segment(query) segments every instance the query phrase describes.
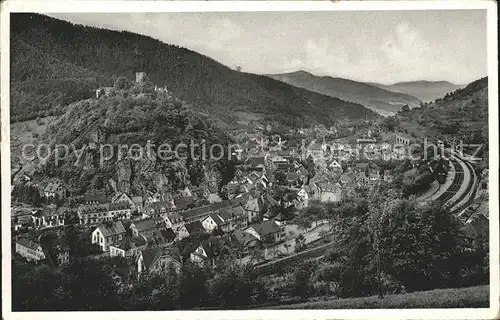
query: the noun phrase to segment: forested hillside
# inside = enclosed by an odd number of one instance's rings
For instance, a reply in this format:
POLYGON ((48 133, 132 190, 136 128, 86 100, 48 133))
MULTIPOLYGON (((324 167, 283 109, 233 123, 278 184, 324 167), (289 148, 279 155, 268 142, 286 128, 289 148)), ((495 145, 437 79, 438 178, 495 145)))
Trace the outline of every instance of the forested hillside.
POLYGON ((139 84, 135 84, 120 77, 109 94, 98 99, 94 98, 71 103, 66 109, 64 114, 51 122, 39 141, 51 146, 51 155, 46 159, 35 160, 35 180, 41 180, 52 177, 63 179, 73 194, 80 194, 89 190, 100 190, 111 187, 108 183, 111 178, 116 184, 117 190, 135 194, 145 194, 147 190, 164 190, 175 191, 188 185, 198 185, 203 182, 213 181, 221 184, 225 174, 231 174, 227 166, 229 159, 226 150, 217 149, 213 154, 217 159, 212 160, 208 154, 209 148, 202 150, 200 143, 205 140, 208 147, 216 143, 226 147, 231 139, 215 126, 205 117, 193 111, 191 106, 164 92, 156 92, 150 81, 139 84), (59 148, 59 158, 54 151, 57 145, 68 146, 66 150, 59 148), (191 152, 191 140, 198 145, 191 152), (189 146, 175 149, 181 142, 189 146), (224 157, 218 158, 221 152, 225 152, 224 157), (133 149, 132 144, 137 144, 137 148, 133 149))
POLYGON ((401 109, 403 105, 408 105, 412 107, 418 106, 422 101, 412 96, 402 93, 387 91, 376 86, 365 83, 342 78, 335 78, 327 76, 320 77, 304 71, 298 71, 290 73, 272 75, 268 75, 273 78, 287 83, 291 85, 307 89, 318 93, 343 99, 364 105, 374 110, 383 115, 392 115, 401 109))
POLYGON ((456 85, 446 81, 412 81, 410 82, 401 82, 390 85, 384 85, 376 83, 372 83, 373 85, 383 89, 395 92, 403 93, 411 95, 420 99, 425 102, 430 102, 456 90, 465 87, 462 85, 456 85))
POLYGON ((293 87, 267 77, 235 71, 205 56, 181 47, 165 44, 153 38, 126 32, 119 32, 78 25, 36 14, 12 14, 11 19, 11 80, 11 115, 13 121, 33 118, 39 115, 62 114, 64 106, 71 102, 91 97, 94 89, 102 85, 111 86, 118 76, 125 76, 129 79, 134 79, 136 70, 146 71, 152 82, 160 86, 166 86, 181 99, 193 104, 196 109, 225 119, 235 111, 244 111, 266 115, 269 120, 276 120, 288 125, 303 124, 305 120, 327 124, 334 120, 374 118, 377 114, 360 105, 293 87))
MULTIPOLYGON (((402 129, 415 136, 428 139, 439 138, 448 143, 453 143, 457 144, 461 141, 465 144, 481 144, 482 147, 476 157, 483 157, 484 161, 483 165, 487 167, 489 134, 488 127, 488 78, 486 77, 468 84, 465 88, 456 90, 430 103, 424 103, 421 107, 398 113, 397 118, 402 129)), ((472 148, 466 152, 474 152, 475 148, 472 148)))

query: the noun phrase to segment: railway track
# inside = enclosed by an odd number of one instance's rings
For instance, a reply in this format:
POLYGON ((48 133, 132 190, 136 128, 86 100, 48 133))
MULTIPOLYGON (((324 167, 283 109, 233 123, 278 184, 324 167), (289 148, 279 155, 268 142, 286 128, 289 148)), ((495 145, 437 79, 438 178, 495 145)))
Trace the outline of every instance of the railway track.
POLYGON ((460 164, 457 160, 451 159, 450 158, 450 163, 454 166, 455 172, 455 176, 452 183, 448 189, 435 200, 437 201, 446 204, 451 200, 454 195, 458 192, 463 182, 464 178, 464 173, 460 164))
POLYGON ((444 204, 443 205, 451 209, 451 213, 455 214, 465 208, 473 201, 474 197, 475 189, 472 198, 461 206, 456 207, 470 192, 470 190, 474 187, 474 183, 473 178, 469 180, 467 187, 463 193, 457 198, 451 201, 455 195, 461 188, 465 178, 465 175, 462 167, 459 161, 463 161, 465 165, 470 172, 474 172, 474 169, 470 163, 462 159, 456 158, 452 158, 450 153, 446 151, 447 155, 449 158, 451 163, 454 167, 456 173, 453 181, 449 188, 441 195, 435 200, 444 204))

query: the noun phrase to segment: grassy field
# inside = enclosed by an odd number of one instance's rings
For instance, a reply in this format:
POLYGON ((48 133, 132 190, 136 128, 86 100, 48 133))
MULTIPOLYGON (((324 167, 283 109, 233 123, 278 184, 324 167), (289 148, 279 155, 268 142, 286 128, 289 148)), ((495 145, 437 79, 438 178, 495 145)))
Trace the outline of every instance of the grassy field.
POLYGON ((334 299, 328 300, 312 301, 295 304, 267 307, 264 309, 378 309, 387 308, 392 309, 415 308, 489 308, 489 285, 479 286, 466 288, 446 289, 441 289, 396 295, 387 295, 384 299, 380 299, 376 296, 346 299, 334 299))

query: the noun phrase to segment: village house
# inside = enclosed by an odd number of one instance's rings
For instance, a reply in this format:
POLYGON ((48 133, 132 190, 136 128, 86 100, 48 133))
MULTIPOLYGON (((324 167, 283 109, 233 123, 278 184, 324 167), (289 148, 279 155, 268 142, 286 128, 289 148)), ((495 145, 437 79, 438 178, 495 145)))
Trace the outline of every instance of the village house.
POLYGON ((131 199, 134 204, 135 210, 137 212, 141 213, 143 209, 144 205, 143 204, 143 200, 142 196, 133 196, 131 199))
POLYGON ((50 244, 42 245, 42 249, 44 253, 45 257, 50 265, 54 267, 62 266, 69 263, 70 259, 70 250, 68 246, 64 243, 62 243, 58 240, 56 240, 56 243, 52 243, 52 248, 49 247, 50 244))
POLYGON ((321 158, 322 158, 323 154, 326 150, 326 145, 325 143, 321 144, 317 142, 314 141, 307 147, 306 158, 310 156, 316 161, 317 160, 321 158))
POLYGON ((85 193, 84 196, 84 204, 89 205, 104 204, 109 203, 109 200, 105 193, 101 192, 99 193, 85 193))
POLYGON ((32 228, 33 228, 33 221, 31 213, 30 213, 25 214, 11 215, 11 224, 13 231, 28 230, 32 228))
POLYGON ((319 200, 322 202, 336 202, 341 201, 342 197, 342 192, 340 184, 336 183, 336 184, 325 182, 327 183, 318 183, 317 185, 319 192, 319 200))
POLYGON ((178 236, 179 239, 182 239, 194 234, 199 233, 199 234, 206 233, 205 229, 200 221, 195 221, 184 225, 179 229, 178 236))
POLYGON ((247 221, 243 207, 237 206, 238 207, 226 208, 222 209, 214 213, 212 213, 204 219, 201 222, 205 230, 209 233, 216 229, 218 229, 226 233, 234 231, 237 227, 246 226, 247 221))
POLYGON ((364 149, 367 145, 373 145, 377 143, 376 139, 370 138, 360 138, 356 140, 356 144, 358 148, 364 149))
POLYGON ((67 194, 67 191, 62 181, 58 180, 53 180, 55 181, 49 181, 43 188, 43 195, 47 198, 52 198, 56 197, 61 198, 66 198, 67 194))
POLYGON ((45 259, 45 255, 41 245, 39 243, 23 238, 21 238, 16 241, 16 247, 15 252, 19 254, 29 261, 33 261, 37 262, 45 259))
POLYGON ((289 190, 282 196, 281 201, 281 206, 284 208, 292 208, 297 209, 302 201, 302 200, 298 194, 298 190, 289 190))
POLYGON ((305 185, 298 191, 297 195, 303 202, 308 201, 312 195, 312 191, 310 187, 311 186, 305 185))
POLYGON ((285 238, 281 231, 282 231, 279 225, 275 221, 271 220, 267 220, 260 223, 254 224, 243 230, 243 232, 249 233, 260 241, 264 243, 275 243, 280 241, 285 238))
POLYGON ((259 219, 259 218, 265 211, 264 205, 262 200, 259 196, 258 198, 252 198, 247 201, 243 207, 247 214, 247 219, 248 223, 251 223, 259 219))
POLYGON ((137 262, 137 268, 138 278, 146 274, 162 274, 166 273, 169 267, 173 267, 178 273, 182 265, 182 259, 176 246, 171 246, 169 247, 155 247, 141 250, 137 257, 136 264, 137 262))
POLYGON ((130 206, 128 202, 119 202, 117 203, 112 203, 108 204, 108 220, 117 218, 118 219, 130 219, 131 217, 131 211, 130 206))
POLYGON ((394 134, 394 139, 396 144, 401 144, 406 146, 410 146, 409 145, 417 142, 417 139, 407 134, 400 132, 394 134))
POLYGON ((234 241, 239 245, 242 250, 241 252, 241 256, 247 255, 250 251, 260 246, 261 243, 260 240, 250 233, 245 232, 240 229, 237 229, 233 232, 232 237, 232 241, 234 241))
POLYGON ((98 100, 101 97, 108 96, 111 92, 113 88, 114 87, 102 87, 98 89, 95 89, 95 95, 98 100))
POLYGON ((178 211, 182 211, 187 210, 194 207, 195 203, 195 201, 194 197, 190 196, 182 196, 174 199, 174 207, 173 205, 172 209, 178 211))
POLYGON ((485 215, 481 213, 479 214, 474 213, 464 224, 464 226, 460 229, 462 230, 467 244, 472 245, 478 242, 487 242, 489 237, 489 218, 485 215))
POLYGON ((174 212, 175 213, 169 213, 165 215, 162 216, 163 219, 167 228, 167 229, 171 229, 175 232, 178 232, 179 228, 184 224, 184 220, 183 219, 179 214, 174 212))
POLYGON ((141 235, 147 237, 148 237, 153 230, 160 228, 165 228, 166 226, 163 219, 159 218, 148 218, 140 220, 134 221, 130 224, 129 228, 131 231, 133 236, 137 237, 141 235))
POLYGON ((160 201, 156 202, 152 202, 145 205, 144 210, 142 213, 142 218, 156 218, 161 217, 172 211, 175 205, 174 205, 172 201, 160 201))
POLYGON ((136 206, 131 197, 125 193, 123 192, 119 192, 111 199, 111 203, 128 203, 131 210, 132 211, 136 211, 136 206))
POLYGON ((56 205, 50 205, 40 209, 34 210, 31 215, 34 228, 42 228, 62 226, 65 225, 66 213, 65 208, 61 208, 57 209, 56 205))
POLYGON ((258 157, 248 157, 244 162, 242 166, 241 166, 244 170, 249 171, 249 170, 262 172, 265 171, 265 157, 261 156, 256 156, 258 157))
POLYGON ((109 245, 123 240, 126 235, 126 231, 121 221, 115 222, 107 222, 97 227, 92 233, 92 244, 96 244, 100 247, 103 252, 109 251, 109 245))
POLYGON ((104 221, 108 221, 108 208, 107 204, 83 204, 78 207, 77 213, 79 218, 80 224, 95 224, 100 223, 104 221))
POLYGON ((213 187, 208 187, 205 195, 206 198, 210 204, 215 203, 220 203, 222 200, 219 195, 218 192, 217 188, 213 187))
POLYGON ((221 254, 221 250, 223 247, 223 242, 220 238, 216 237, 211 237, 201 241, 199 246, 190 254, 190 260, 195 263, 201 264, 206 263, 214 267, 217 259, 221 254))
POLYGON ((113 257, 117 256, 126 257, 134 257, 139 254, 140 251, 145 249, 147 245, 146 239, 142 236, 138 236, 130 237, 126 236, 121 242, 117 242, 109 245, 110 251, 110 256, 113 257))
POLYGON ((333 159, 328 165, 328 169, 332 171, 339 171, 341 174, 343 171, 342 166, 340 161, 333 159))
POLYGON ((303 182, 300 178, 300 175, 296 173, 292 173, 290 172, 286 174, 286 182, 289 187, 296 187, 300 186, 303 182))
POLYGON ((287 164, 288 162, 288 160, 281 156, 277 154, 274 155, 270 157, 271 161, 275 166, 278 166, 280 164, 287 164))
POLYGON ((68 264, 70 260, 70 251, 69 247, 65 246, 61 246, 56 249, 58 251, 57 258, 57 265, 60 266, 68 264))
POLYGON ((93 204, 88 205, 84 204, 79 206, 77 212, 81 224, 94 224, 103 222, 107 221, 111 221, 115 219, 130 219, 131 215, 129 204, 125 202, 119 203, 93 204))

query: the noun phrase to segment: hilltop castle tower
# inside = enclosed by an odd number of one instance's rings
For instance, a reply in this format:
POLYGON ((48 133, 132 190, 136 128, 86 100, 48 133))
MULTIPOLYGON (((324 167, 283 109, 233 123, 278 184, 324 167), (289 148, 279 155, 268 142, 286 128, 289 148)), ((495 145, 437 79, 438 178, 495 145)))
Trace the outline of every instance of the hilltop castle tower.
POLYGON ((145 64, 145 58, 143 54, 139 48, 140 47, 137 40, 136 41, 134 51, 135 55, 134 60, 134 66, 136 77, 136 83, 140 83, 144 81, 146 79, 145 64))

